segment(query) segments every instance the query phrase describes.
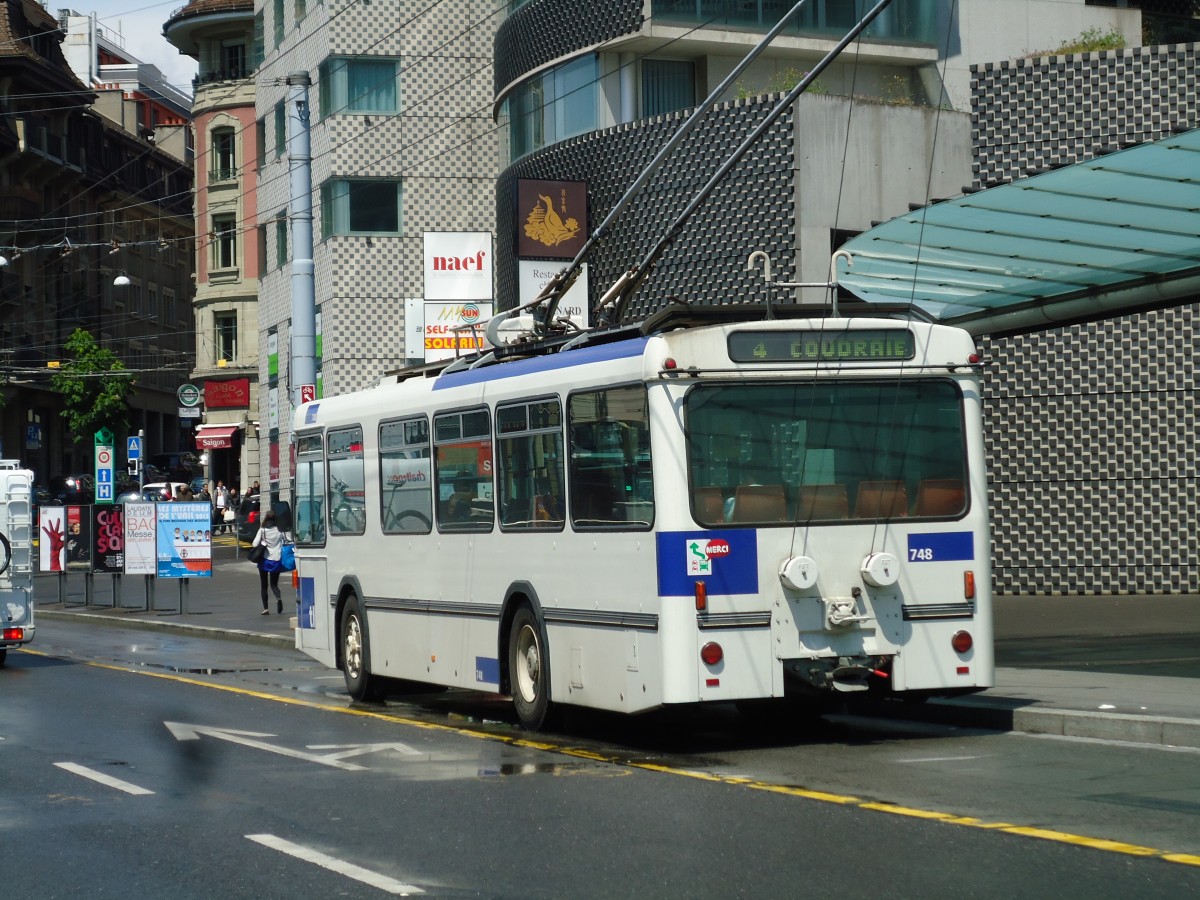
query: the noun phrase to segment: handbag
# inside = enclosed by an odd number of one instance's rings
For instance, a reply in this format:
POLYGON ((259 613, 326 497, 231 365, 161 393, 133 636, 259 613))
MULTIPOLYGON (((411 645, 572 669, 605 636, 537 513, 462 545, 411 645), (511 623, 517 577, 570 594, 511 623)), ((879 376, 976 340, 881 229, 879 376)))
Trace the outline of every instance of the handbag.
POLYGON ((294 545, 289 543, 284 543, 281 548, 281 556, 280 563, 283 571, 293 571, 296 567, 294 545))
POLYGON ((230 508, 226 508, 223 514, 222 518, 225 523, 231 523, 235 521, 236 515, 234 511, 230 508))
POLYGON ((251 563, 258 564, 265 558, 266 553, 266 549, 264 545, 260 544, 251 548, 248 554, 247 558, 251 563))

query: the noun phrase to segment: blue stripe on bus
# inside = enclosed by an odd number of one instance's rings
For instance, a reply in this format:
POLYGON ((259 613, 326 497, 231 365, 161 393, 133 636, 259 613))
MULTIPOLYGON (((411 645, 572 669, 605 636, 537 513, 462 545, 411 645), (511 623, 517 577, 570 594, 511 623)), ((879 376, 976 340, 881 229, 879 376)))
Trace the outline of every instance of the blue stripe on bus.
POLYGON ((757 532, 751 528, 725 531, 705 531, 663 532, 657 534, 657 559, 658 591, 660 596, 694 596, 696 581, 705 581, 708 594, 758 594, 758 572, 757 532))
POLYGON ((486 366, 441 375, 434 381, 433 390, 438 390, 565 368, 593 363, 640 356, 649 339, 643 337, 588 347, 495 365, 486 366))
POLYGON ((478 657, 475 658, 475 681, 478 683, 498 686, 500 682, 500 668, 498 658, 478 657))
POLYGON ((310 577, 300 577, 299 582, 299 593, 300 601, 298 619, 298 626, 303 629, 316 629, 316 604, 315 579, 310 577))
POLYGON ((972 531, 957 532, 927 533, 909 533, 908 538, 908 562, 930 562, 963 561, 974 559, 974 536, 972 531))

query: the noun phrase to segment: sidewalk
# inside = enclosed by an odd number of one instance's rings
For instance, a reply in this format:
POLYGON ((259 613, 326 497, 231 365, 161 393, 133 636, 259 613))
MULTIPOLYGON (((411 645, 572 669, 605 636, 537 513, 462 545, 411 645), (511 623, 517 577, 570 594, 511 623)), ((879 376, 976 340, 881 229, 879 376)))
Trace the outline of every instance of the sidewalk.
MULTIPOLYGON (((973 696, 915 704, 887 701, 872 705, 877 714, 973 727, 1200 748, 1200 681, 1194 678, 998 667, 996 687, 973 696)), ((152 611, 147 609, 144 578, 122 577, 121 607, 112 607, 112 576, 96 576, 93 605, 85 605, 85 577, 80 573, 68 574, 66 603, 45 602, 58 596, 57 575, 37 575, 38 618, 84 620, 146 629, 166 629, 280 647, 294 647, 295 594, 287 572, 280 577, 285 612, 262 616, 257 569, 245 560, 245 551, 228 545, 214 547, 214 577, 189 580, 182 613, 179 582, 157 581, 152 611)), ((1016 597, 996 599, 997 639, 1020 638, 1084 637, 1099 643, 1116 635, 1170 633, 1200 636, 1200 597, 1016 597)))

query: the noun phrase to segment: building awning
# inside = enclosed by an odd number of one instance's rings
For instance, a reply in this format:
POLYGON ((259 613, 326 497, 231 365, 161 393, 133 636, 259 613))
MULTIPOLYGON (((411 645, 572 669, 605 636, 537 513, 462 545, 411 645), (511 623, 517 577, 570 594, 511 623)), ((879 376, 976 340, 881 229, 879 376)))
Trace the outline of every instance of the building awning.
POLYGON ((919 316, 964 328, 975 335, 1030 331, 1166 305, 1200 294, 1200 130, 1193 130, 924 207, 873 228, 843 244, 853 264, 837 259, 839 284, 867 303, 911 305, 919 316))
POLYGON ((233 448, 233 436, 240 426, 234 425, 232 426, 198 426, 196 437, 196 446, 199 451, 233 448))

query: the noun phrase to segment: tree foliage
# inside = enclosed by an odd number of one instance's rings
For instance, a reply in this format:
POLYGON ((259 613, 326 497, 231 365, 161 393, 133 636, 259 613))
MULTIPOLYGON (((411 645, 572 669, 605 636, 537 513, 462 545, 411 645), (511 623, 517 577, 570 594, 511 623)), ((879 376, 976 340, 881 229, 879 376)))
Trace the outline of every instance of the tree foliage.
POLYGON ((78 327, 63 346, 68 358, 51 380, 52 387, 63 398, 64 416, 75 443, 92 440, 94 432, 106 427, 115 434, 128 433, 130 420, 129 398, 134 386, 134 377, 125 371, 124 364, 113 352, 98 345, 90 332, 78 327))

